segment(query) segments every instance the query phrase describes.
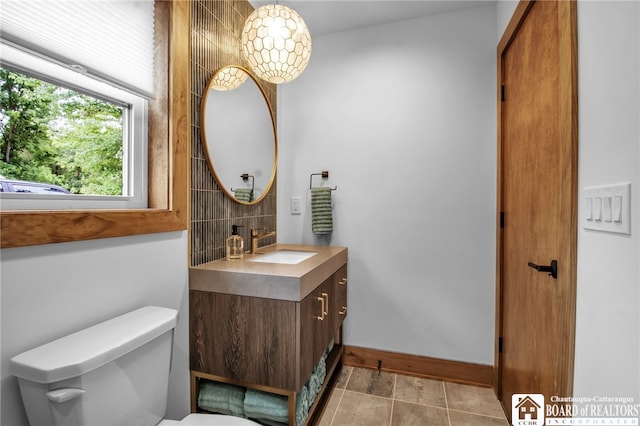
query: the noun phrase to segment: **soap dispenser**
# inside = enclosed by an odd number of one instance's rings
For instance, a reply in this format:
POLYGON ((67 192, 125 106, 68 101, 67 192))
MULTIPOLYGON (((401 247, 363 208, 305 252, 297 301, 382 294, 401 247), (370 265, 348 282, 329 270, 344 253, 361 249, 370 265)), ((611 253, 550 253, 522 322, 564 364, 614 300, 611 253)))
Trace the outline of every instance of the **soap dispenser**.
POLYGON ((242 259, 243 255, 244 247, 244 242, 242 237, 238 233, 238 228, 243 226, 236 225, 232 225, 232 235, 226 239, 226 256, 227 260, 237 260, 242 259))

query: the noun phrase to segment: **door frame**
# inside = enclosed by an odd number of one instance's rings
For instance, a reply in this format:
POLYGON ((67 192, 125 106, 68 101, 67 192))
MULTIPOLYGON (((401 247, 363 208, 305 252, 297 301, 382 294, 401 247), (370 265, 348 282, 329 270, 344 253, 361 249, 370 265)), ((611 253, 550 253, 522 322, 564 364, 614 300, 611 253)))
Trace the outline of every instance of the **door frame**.
MULTIPOLYGON (((564 251, 568 253, 569 263, 563 272, 569 274, 570 287, 567 294, 568 323, 564 325, 568 333, 566 341, 569 355, 566 360, 567 376, 564 385, 568 396, 572 395, 573 389, 575 342, 575 324, 577 273, 577 243, 578 221, 577 215, 578 195, 578 72, 577 49, 577 0, 559 0, 558 5, 558 19, 560 43, 559 102, 559 131, 560 137, 571 142, 562 146, 567 148, 560 155, 570 159, 570 165, 563 175, 563 185, 568 183, 571 190, 571 194, 560 194, 567 201, 562 204, 563 208, 569 209, 569 213, 573 219, 569 230, 570 238, 565 241, 564 251)), ((502 98, 503 94, 502 90, 504 67, 504 56, 536 0, 520 0, 506 29, 497 46, 497 188, 496 241, 496 308, 494 354, 494 389, 499 398, 502 399, 501 350, 503 300, 502 295, 503 231, 501 227, 503 206, 503 171, 502 98)))

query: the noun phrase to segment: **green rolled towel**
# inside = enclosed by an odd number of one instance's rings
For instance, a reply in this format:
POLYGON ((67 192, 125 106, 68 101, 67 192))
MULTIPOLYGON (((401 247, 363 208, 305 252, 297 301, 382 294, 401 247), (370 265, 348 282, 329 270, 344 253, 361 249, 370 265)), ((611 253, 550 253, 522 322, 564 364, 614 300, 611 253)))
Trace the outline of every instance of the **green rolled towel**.
POLYGON ((325 352, 325 353, 328 357, 328 355, 333 349, 335 343, 333 339, 332 339, 329 344, 325 352))
POLYGON ((272 422, 288 423, 288 398, 285 396, 260 391, 252 389, 247 389, 244 400, 244 411, 247 417, 254 419, 264 420, 268 420, 272 422))
POLYGON ((315 367, 314 366, 313 374, 318 377, 321 385, 324 381, 326 374, 326 364, 327 352, 323 353, 319 361, 315 367))
POLYGON ((307 418, 309 409, 312 403, 309 397, 309 390, 307 385, 305 384, 302 389, 297 395, 296 400, 296 426, 302 426, 307 418))
POLYGON ((309 388, 310 390, 309 394, 314 400, 317 395, 321 387, 321 383, 318 376, 316 374, 312 374, 312 375, 309 380, 309 388))
POLYGON ((235 198, 239 201, 246 202, 251 202, 253 199, 253 190, 250 188, 238 188, 233 190, 235 198))
POLYGON ((326 379, 326 365, 323 361, 322 365, 319 365, 316 371, 316 374, 318 378, 321 387, 324 382, 325 377, 326 379))
POLYGON ((331 197, 331 189, 328 187, 318 187, 314 188, 311 188, 311 212, 312 230, 315 235, 325 235, 330 234, 333 230, 332 202, 331 197))
POLYGON ((212 412, 240 417, 245 417, 244 404, 245 388, 223 383, 207 381, 201 381, 198 397, 198 405, 201 409, 212 412))

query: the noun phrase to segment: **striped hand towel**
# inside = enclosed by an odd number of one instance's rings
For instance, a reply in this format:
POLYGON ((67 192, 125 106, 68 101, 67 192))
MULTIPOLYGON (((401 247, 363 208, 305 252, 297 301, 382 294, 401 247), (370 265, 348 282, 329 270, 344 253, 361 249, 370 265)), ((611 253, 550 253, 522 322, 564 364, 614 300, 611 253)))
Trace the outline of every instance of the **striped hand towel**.
POLYGON ((238 188, 233 190, 234 191, 234 195, 237 200, 243 202, 251 202, 253 199, 253 190, 250 188, 238 188))
POLYGON ((331 189, 328 187, 317 187, 311 189, 311 205, 312 227, 313 233, 317 235, 325 235, 330 234, 333 230, 332 206, 331 193, 331 189))

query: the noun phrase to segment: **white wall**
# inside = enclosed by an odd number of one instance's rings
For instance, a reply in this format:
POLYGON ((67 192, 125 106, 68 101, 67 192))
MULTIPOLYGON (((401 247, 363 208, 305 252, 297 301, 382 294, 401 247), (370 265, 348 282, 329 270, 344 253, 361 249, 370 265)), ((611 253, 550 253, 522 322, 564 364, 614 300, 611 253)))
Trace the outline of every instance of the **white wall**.
POLYGON ((184 417, 189 411, 188 303, 187 232, 173 232, 160 234, 8 249, 1 249, 1 366, 1 425, 28 426, 16 379, 9 374, 9 361, 14 355, 83 328, 145 305, 156 305, 178 309, 180 313, 174 336, 174 346, 168 408, 168 418, 184 417))
MULTIPOLYGON (((574 395, 579 396, 623 396, 634 397, 636 403, 640 402, 640 234, 640 202, 640 3, 636 1, 619 2, 607 1, 579 1, 578 6, 579 155, 579 191, 585 187, 626 182, 632 182, 631 211, 632 215, 631 236, 626 236, 590 231, 579 228, 575 371, 574 376, 574 395)), ((499 1, 498 6, 498 41, 506 27, 516 5, 514 1, 499 1)), ((584 220, 584 203, 579 203, 579 222, 584 220)))
POLYGON ((496 47, 502 36, 519 2, 515 0, 498 0, 497 4, 497 8, 498 32, 497 34, 496 47))
POLYGON ((495 55, 496 7, 484 6, 440 15, 315 37, 310 64, 300 78, 279 88, 278 242, 328 244, 349 246, 349 312, 345 328, 345 342, 350 345, 484 364, 493 364, 495 276, 496 113, 495 98, 495 55), (334 232, 330 239, 316 240, 311 232, 308 199, 309 174, 329 170, 329 185, 335 185, 334 232), (302 216, 289 215, 289 197, 301 196, 305 207, 302 216))
MULTIPOLYGON (((631 237, 580 229, 578 243, 578 272, 575 389, 576 395, 595 395, 630 396, 640 403, 640 226, 640 5, 637 1, 617 2, 581 1, 578 6, 579 116, 579 188, 631 181, 632 194, 631 199, 631 237)), ((580 221, 584 218, 583 202, 579 209, 580 221)))

